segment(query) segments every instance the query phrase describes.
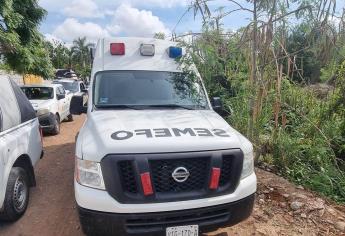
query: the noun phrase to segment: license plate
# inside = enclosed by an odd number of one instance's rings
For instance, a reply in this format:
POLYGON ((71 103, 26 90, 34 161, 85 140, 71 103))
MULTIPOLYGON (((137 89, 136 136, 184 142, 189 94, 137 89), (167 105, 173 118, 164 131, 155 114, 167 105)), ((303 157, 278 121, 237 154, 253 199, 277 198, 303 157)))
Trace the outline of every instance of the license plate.
POLYGON ((199 231, 198 226, 199 225, 189 225, 187 226, 182 226, 170 227, 166 229, 166 236, 198 236, 199 231))

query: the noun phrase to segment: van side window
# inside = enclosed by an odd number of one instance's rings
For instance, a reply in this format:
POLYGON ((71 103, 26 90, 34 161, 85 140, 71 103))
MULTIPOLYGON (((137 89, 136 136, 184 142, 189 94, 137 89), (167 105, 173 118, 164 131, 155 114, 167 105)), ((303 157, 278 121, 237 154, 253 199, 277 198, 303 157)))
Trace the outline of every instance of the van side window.
POLYGON ((26 96, 17 84, 11 79, 9 80, 11 84, 11 85, 18 105, 21 123, 23 123, 25 122, 36 118, 36 113, 26 96))
POLYGON ((0 106, 0 132, 4 131, 3 130, 3 124, 2 111, 0 106))
MULTIPOLYGON (((0 104, 2 116, 2 131, 5 131, 18 125, 21 123, 21 114, 15 93, 11 85, 10 79, 6 76, 0 76, 0 104)), ((24 93, 23 96, 25 96, 24 93)))

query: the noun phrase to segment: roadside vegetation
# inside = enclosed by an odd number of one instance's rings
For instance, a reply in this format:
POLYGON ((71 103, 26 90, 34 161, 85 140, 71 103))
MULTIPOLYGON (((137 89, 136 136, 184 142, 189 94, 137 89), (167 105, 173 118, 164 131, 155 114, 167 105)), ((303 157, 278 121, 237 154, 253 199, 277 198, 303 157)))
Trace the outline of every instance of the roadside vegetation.
POLYGON ((47 12, 39 6, 37 0, 4 0, 0 2, 0 51, 2 56, 0 65, 0 69, 10 71, 14 71, 20 74, 31 74, 41 76, 45 79, 52 79, 54 76, 55 69, 72 68, 81 78, 86 79, 89 75, 91 71, 91 60, 89 54, 89 49, 90 45, 85 38, 74 39, 72 47, 67 47, 66 44, 57 41, 53 42, 49 42, 45 40, 43 35, 39 31, 40 24, 46 16, 47 12))
POLYGON ((46 78, 50 77, 53 73, 53 66, 48 56, 48 53, 44 46, 44 40, 38 28, 41 21, 43 20, 47 13, 43 8, 39 7, 36 0, 2 0, 0 3, 0 13, 1 17, 0 22, 0 49, 3 59, 1 65, 1 69, 12 70, 22 74, 34 74, 42 76, 46 78))
POLYGON ((90 76, 91 72, 91 64, 90 49, 93 45, 87 41, 86 37, 82 37, 74 40, 72 45, 69 47, 64 43, 59 41, 55 41, 51 42, 46 41, 45 44, 49 52, 49 56, 53 64, 54 68, 58 69, 69 68, 73 69, 82 79, 86 80, 90 76))
POLYGON ((267 164, 277 172, 294 182, 309 188, 340 202, 345 202, 345 60, 345 13, 335 13, 336 1, 330 0, 295 1, 277 0, 267 0, 247 1, 245 5, 241 5, 244 1, 230 1, 225 6, 218 9, 210 9, 207 1, 195 1, 191 9, 203 17, 203 34, 192 34, 187 38, 178 38, 188 49, 192 56, 190 59, 195 62, 204 80, 211 96, 221 96, 229 114, 226 117, 230 124, 248 136, 255 146, 257 165, 267 164), (236 31, 228 31, 222 27, 222 19, 235 11, 245 11, 253 17, 249 25, 236 31))

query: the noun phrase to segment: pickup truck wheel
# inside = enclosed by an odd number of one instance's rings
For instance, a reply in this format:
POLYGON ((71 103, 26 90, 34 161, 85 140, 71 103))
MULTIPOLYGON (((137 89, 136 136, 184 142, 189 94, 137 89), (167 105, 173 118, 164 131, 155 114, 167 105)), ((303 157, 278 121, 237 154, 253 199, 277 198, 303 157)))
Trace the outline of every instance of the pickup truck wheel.
POLYGON ((73 119, 73 115, 71 114, 70 113, 67 117, 67 121, 70 122, 71 122, 75 119, 73 119))
POLYGON ((28 205, 29 199, 29 185, 28 176, 24 169, 19 167, 12 167, 8 180, 3 208, 3 212, 0 213, 0 219, 7 221, 15 221, 21 217, 25 212, 28 205))
POLYGON ((60 120, 58 115, 55 115, 55 122, 54 127, 52 131, 53 136, 54 135, 58 135, 60 132, 60 120))

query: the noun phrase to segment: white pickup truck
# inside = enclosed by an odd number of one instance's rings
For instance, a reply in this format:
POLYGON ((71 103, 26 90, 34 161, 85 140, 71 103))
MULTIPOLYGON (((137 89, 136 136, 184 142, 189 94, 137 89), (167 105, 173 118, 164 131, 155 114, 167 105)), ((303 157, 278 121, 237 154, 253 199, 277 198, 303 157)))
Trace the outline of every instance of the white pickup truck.
POLYGON ((23 215, 28 205, 29 199, 29 188, 36 185, 34 170, 33 168, 43 154, 42 147, 42 139, 39 127, 39 122, 32 106, 20 89, 14 82, 5 76, 0 76, 0 220, 12 221, 16 220, 23 215))
POLYGON ((59 84, 51 84, 49 85, 28 85, 20 87, 26 95, 33 106, 37 114, 41 126, 43 131, 51 133, 55 135, 60 134, 60 123, 64 120, 72 121, 74 117, 70 113, 70 109, 71 95, 66 94, 66 92, 63 86, 59 84))
POLYGON ((55 80, 51 83, 56 84, 61 84, 68 93, 73 93, 71 94, 76 95, 80 93, 87 93, 86 87, 83 81, 79 80, 67 79, 58 79, 60 80, 55 80))
POLYGON ((83 106, 83 97, 74 95, 71 104, 71 114, 87 113, 87 118, 77 137, 76 150, 75 196, 83 231, 89 235, 163 235, 170 236, 183 235, 194 236, 220 227, 233 225, 246 219, 252 212, 257 183, 253 161, 253 146, 246 138, 233 128, 217 113, 222 111, 220 98, 209 99, 198 71, 184 71, 175 59, 182 56, 183 50, 175 42, 143 38, 116 38, 100 40, 96 48, 87 107, 83 106))

